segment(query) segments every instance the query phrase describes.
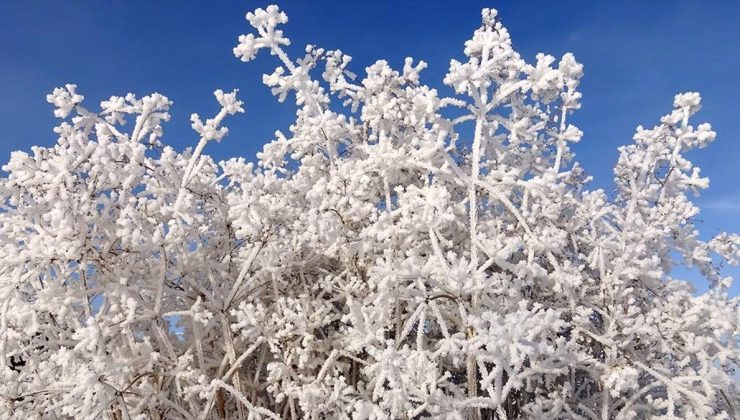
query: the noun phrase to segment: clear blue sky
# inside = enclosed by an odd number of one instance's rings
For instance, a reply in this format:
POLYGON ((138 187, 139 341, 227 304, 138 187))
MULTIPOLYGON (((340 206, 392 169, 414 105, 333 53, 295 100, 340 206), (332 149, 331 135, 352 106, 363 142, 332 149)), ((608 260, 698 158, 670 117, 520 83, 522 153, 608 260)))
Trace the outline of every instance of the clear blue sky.
MULTIPOLYGON (((697 199, 703 208, 700 227, 706 239, 722 229, 740 233, 740 6, 740 2, 499 2, 454 2, 284 1, 279 3, 291 19, 285 29, 296 51, 308 43, 345 51, 354 57, 353 68, 357 73, 381 57, 400 68, 406 55, 429 62, 423 81, 438 87, 451 59, 462 57, 462 45, 479 23, 481 7, 495 7, 511 33, 516 47, 530 63, 538 51, 558 56, 571 51, 585 66, 583 109, 572 119, 586 134, 576 149, 578 159, 595 178, 594 187, 611 188, 617 146, 628 143, 637 125, 651 126, 670 109, 675 92, 700 91, 704 105, 695 122, 710 121, 719 135, 712 147, 691 154, 703 174, 711 178, 711 188, 697 199)), ((229 119, 230 134, 222 143, 209 145, 206 152, 218 159, 239 155, 251 159, 276 129, 286 129, 295 112, 291 104, 278 104, 261 83, 261 75, 275 67, 274 58, 264 55, 248 65, 235 60, 231 51, 238 35, 250 31, 243 14, 268 2, 92 2, 0 2, 0 9, 0 161, 6 162, 10 151, 54 143, 52 108, 44 98, 54 87, 75 82, 91 109, 108 96, 133 92, 140 96, 157 90, 173 100, 172 121, 166 125, 165 141, 179 149, 196 143, 187 118, 194 111, 208 117, 217 110, 212 90, 240 88, 248 113, 229 119)), ((740 293, 740 269, 730 269, 737 280, 731 294, 740 293)))

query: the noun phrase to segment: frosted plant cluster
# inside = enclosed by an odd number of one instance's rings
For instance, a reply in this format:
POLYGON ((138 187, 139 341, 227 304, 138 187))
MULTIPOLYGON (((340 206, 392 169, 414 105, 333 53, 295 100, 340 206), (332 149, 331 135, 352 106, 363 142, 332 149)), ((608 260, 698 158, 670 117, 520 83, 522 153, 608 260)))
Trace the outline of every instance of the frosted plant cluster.
POLYGON ((224 122, 244 109, 235 92, 214 92, 221 109, 212 119, 192 114, 192 127, 200 138, 195 146, 180 153, 162 141, 171 102, 163 95, 110 97, 95 111, 88 109, 73 84, 57 89, 47 97, 59 119, 56 146, 13 153, 0 183, 0 417, 19 419, 331 419, 628 419, 641 418, 730 419, 738 415, 738 298, 730 298, 719 266, 740 261, 740 236, 724 233, 702 242, 693 221, 699 211, 689 197, 709 185, 685 154, 708 145, 716 136, 709 124, 692 125, 690 119, 700 108, 699 93, 678 94, 670 111, 653 128, 638 128, 632 144, 622 147, 614 170, 616 193, 588 189, 588 178, 568 147, 583 135, 567 118, 580 107, 582 67, 570 53, 559 59, 542 53, 529 65, 515 50, 494 9, 483 9, 481 25, 464 45, 464 58, 452 61, 441 91, 421 83, 425 62, 408 59, 399 70, 382 60, 366 68, 364 78, 351 73, 348 54, 310 45, 298 56, 281 28, 289 19, 275 5, 246 14, 252 32, 240 37, 233 54, 245 62, 269 52, 279 65, 262 79, 279 101, 294 100, 298 112, 289 132, 277 132, 252 164, 241 158, 216 163, 203 152, 228 134, 224 122), (689 283, 672 276, 675 266, 697 267, 712 287, 697 296, 689 283))

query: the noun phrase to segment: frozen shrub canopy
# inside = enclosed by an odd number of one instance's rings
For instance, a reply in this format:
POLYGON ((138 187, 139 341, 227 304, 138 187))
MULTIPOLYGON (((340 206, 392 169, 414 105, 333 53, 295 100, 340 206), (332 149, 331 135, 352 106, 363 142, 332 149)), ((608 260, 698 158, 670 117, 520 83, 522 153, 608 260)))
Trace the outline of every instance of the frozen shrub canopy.
POLYGON ((730 419, 737 415, 738 298, 729 298, 720 265, 740 261, 740 236, 724 233, 705 243, 693 223, 699 210, 690 199, 709 183, 684 155, 715 140, 710 124, 689 121, 700 108, 699 93, 678 93, 669 112, 652 128, 639 127, 631 144, 622 147, 614 170, 616 194, 589 189, 588 178, 568 148, 584 134, 567 120, 580 106, 579 82, 584 69, 570 53, 559 59, 542 53, 530 64, 517 53, 495 10, 483 9, 482 22, 437 89, 422 83, 425 63, 408 58, 399 70, 382 60, 355 74, 347 53, 308 45, 299 56, 282 28, 289 18, 275 5, 246 14, 251 29, 233 50, 239 60, 272 59, 279 65, 262 79, 278 100, 296 102, 297 113, 289 132, 277 132, 252 164, 241 158, 216 163, 204 153, 211 142, 228 141, 225 123, 245 109, 235 92, 214 92, 221 110, 213 117, 191 116, 198 143, 181 153, 166 145, 163 132, 171 102, 162 94, 113 96, 91 110, 73 84, 56 89, 47 97, 60 121, 56 146, 12 153, 0 183, 0 418, 150 419, 325 419, 513 419, 624 419, 643 418, 730 419), (711 287, 701 295, 671 273, 676 266, 697 267, 711 287))

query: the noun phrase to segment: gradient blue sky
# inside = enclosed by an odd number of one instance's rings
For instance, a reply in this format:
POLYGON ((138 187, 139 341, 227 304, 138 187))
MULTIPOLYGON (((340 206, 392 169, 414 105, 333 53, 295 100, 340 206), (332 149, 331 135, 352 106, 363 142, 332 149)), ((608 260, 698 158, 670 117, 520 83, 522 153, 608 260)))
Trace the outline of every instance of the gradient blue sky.
MULTIPOLYGON (((479 23, 481 7, 496 7, 517 48, 530 63, 538 51, 558 56, 571 51, 585 67, 583 108, 572 119, 585 133, 584 141, 575 147, 578 159, 595 179, 592 186, 612 189, 612 168, 617 158, 616 147, 629 142, 637 125, 651 126, 670 109, 675 92, 700 91, 704 105, 694 122, 711 122, 719 136, 713 146, 690 155, 711 180, 711 188, 697 199, 703 209, 699 226, 705 239, 723 230, 740 233, 740 2, 542 2, 460 1, 456 2, 282 1, 280 5, 291 18, 285 30, 298 52, 307 42, 353 55, 353 70, 361 75, 365 67, 381 57, 400 69, 406 55, 429 62, 422 81, 438 87, 451 59, 462 57, 462 45, 479 23)), ((208 117, 218 110, 212 90, 240 88, 248 113, 229 119, 230 134, 222 143, 209 145, 206 152, 218 159, 241 155, 251 159, 276 129, 286 129, 295 113, 292 104, 278 104, 261 83, 261 75, 276 66, 274 58, 264 54, 255 62, 244 64, 234 58, 231 51, 239 34, 250 31, 243 14, 267 2, 141 2, 27 2, 1 1, 0 12, 0 161, 6 162, 10 151, 55 143, 51 129, 57 122, 44 96, 55 87, 74 82, 93 110, 102 99, 131 92, 141 95, 157 91, 173 99, 172 121, 166 125, 165 141, 179 149, 193 145, 197 139, 188 124, 192 111, 208 117)), ((740 295, 740 269, 726 270, 737 279, 731 293, 740 295)), ((683 269, 680 273, 694 279, 695 273, 683 269)))

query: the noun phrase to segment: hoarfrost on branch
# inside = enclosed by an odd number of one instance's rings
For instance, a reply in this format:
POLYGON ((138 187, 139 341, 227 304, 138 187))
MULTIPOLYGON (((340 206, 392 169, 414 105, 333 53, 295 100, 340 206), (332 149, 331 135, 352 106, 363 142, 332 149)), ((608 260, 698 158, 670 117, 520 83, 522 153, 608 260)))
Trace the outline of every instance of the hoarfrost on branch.
POLYGON ((580 107, 582 67, 570 53, 559 59, 540 53, 532 65, 521 59, 495 10, 483 9, 481 25, 465 44, 462 60, 452 60, 440 91, 421 82, 425 62, 407 59, 399 70, 382 60, 366 68, 364 78, 350 72, 350 55, 309 45, 299 56, 281 28, 289 19, 277 6, 246 14, 252 32, 241 36, 233 54, 246 63, 265 51, 276 57, 278 67, 262 79, 279 101, 295 101, 296 118, 288 133, 277 132, 252 164, 240 158, 215 163, 204 150, 227 135, 226 120, 245 110, 235 93, 214 92, 221 111, 209 119, 193 113, 192 125, 199 141, 181 153, 162 142, 170 101, 162 95, 110 97, 94 112, 73 84, 57 89, 47 97, 60 121, 56 146, 13 153, 0 180, 0 412, 3 418, 225 418, 481 419, 542 418, 613 419, 651 418, 730 419, 737 415, 738 299, 727 297, 731 279, 721 276, 718 266, 740 261, 739 235, 723 233, 705 243, 693 223, 699 211, 690 198, 709 185, 685 154, 715 140, 711 126, 689 121, 700 108, 699 93, 677 94, 671 111, 651 128, 638 127, 632 143, 622 147, 614 170, 616 194, 592 189, 569 147, 584 134, 567 120, 580 107), (712 287, 698 296, 688 283, 671 276, 676 265, 697 267, 712 287))

